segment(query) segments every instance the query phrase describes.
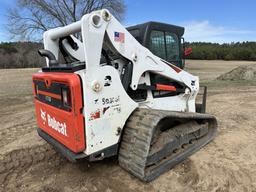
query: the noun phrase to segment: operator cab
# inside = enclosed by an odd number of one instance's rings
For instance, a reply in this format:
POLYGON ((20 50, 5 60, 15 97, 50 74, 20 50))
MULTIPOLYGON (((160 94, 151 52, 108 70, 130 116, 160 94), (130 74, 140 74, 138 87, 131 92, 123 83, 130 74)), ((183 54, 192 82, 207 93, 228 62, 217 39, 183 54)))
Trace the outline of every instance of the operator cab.
POLYGON ((152 53, 161 58, 169 62, 174 64, 180 68, 184 68, 185 63, 184 56, 184 39, 183 37, 185 29, 183 27, 167 24, 156 22, 148 22, 145 23, 129 27, 127 29, 136 39, 140 43, 145 47, 149 49, 152 53))

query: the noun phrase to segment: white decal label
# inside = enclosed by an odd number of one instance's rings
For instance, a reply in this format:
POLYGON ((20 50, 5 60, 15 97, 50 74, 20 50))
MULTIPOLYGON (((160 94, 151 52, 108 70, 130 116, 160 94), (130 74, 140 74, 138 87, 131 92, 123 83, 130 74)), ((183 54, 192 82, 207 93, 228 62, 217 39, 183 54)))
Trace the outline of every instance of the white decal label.
POLYGON ((43 121, 43 124, 45 124, 46 120, 46 112, 45 112, 41 109, 40 108, 41 113, 41 117, 43 121))
POLYGON ((43 124, 45 125, 47 121, 48 126, 50 127, 61 134, 65 136, 67 136, 67 132, 66 123, 62 123, 56 120, 55 117, 51 117, 48 113, 47 115, 45 110, 44 112, 42 109, 40 109, 41 113, 41 119, 43 120, 43 124))

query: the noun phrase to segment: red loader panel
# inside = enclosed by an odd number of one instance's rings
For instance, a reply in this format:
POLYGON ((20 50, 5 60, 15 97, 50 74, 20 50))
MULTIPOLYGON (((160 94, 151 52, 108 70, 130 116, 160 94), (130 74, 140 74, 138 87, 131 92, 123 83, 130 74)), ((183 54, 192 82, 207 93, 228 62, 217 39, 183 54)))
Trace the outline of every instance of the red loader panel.
POLYGON ((82 114, 82 110, 83 106, 81 84, 80 79, 78 75, 73 73, 40 72, 33 75, 34 98, 35 104, 36 114, 38 127, 47 133, 51 136, 56 140, 64 145, 73 152, 77 153, 85 150, 85 138, 84 119, 82 114))

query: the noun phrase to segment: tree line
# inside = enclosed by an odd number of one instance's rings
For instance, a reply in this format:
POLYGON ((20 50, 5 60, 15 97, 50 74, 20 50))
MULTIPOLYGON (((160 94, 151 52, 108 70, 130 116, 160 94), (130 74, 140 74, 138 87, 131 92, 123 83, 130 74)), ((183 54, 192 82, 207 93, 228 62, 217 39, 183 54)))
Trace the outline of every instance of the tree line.
POLYGON ((31 42, 11 42, 9 43, 1 43, 0 46, 0 68, 29 68, 36 68, 41 67, 45 65, 45 59, 44 59, 38 55, 37 50, 44 47, 41 43, 31 42))
POLYGON ((222 44, 214 43, 192 42, 194 43, 186 43, 186 47, 191 47, 193 51, 192 54, 187 57, 189 59, 210 60, 239 60, 256 61, 256 42, 240 42, 227 44, 227 43, 222 44))
POLYGON ((43 33, 49 29, 67 25, 81 19, 83 15, 101 9, 108 9, 118 20, 122 20, 124 18, 126 7, 124 0, 16 0, 7 11, 7 32, 12 40, 33 41, 33 42, 22 42, 0 43, 0 68, 13 68, 40 67, 45 66, 45 59, 39 56, 37 52, 38 49, 43 48, 43 44, 34 42, 35 41, 42 41, 43 33))
MULTIPOLYGON (((195 43, 186 43, 186 47, 190 47, 194 50, 191 55, 187 56, 187 59, 212 60, 241 60, 256 61, 256 42, 252 42, 234 43, 228 44, 206 43, 197 42, 195 43)), ((0 43, 0 68, 39 68, 46 65, 45 63, 45 59, 39 56, 37 50, 43 48, 43 44, 35 42, 10 42, 8 43, 0 43)))

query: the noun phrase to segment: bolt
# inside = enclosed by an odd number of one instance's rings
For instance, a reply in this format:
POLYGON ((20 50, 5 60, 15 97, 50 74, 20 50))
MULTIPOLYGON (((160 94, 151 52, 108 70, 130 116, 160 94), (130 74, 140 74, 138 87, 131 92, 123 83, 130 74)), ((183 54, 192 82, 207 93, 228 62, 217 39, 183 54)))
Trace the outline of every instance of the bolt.
POLYGON ((122 128, 118 127, 116 132, 116 136, 119 136, 121 133, 121 129, 122 128))
POLYGON ((137 62, 138 58, 137 54, 135 52, 132 56, 134 62, 137 62))
POLYGON ((101 89, 101 84, 99 82, 95 81, 92 83, 92 88, 95 92, 99 92, 101 89))

